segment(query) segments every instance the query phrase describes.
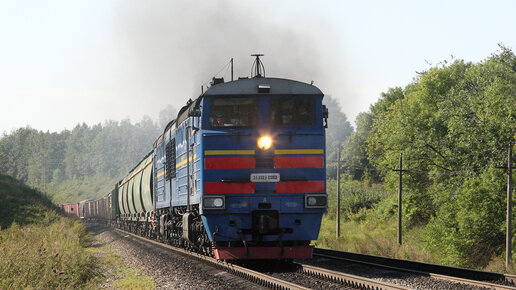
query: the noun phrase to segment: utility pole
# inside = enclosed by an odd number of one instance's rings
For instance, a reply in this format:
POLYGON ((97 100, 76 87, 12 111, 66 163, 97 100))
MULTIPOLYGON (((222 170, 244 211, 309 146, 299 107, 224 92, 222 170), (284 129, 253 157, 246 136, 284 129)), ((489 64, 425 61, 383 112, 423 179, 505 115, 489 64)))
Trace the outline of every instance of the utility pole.
POLYGON ((336 215, 336 237, 339 238, 340 234, 340 171, 341 163, 343 163, 343 161, 341 161, 341 149, 339 146, 337 153, 337 160, 335 161, 328 161, 332 163, 334 162, 337 163, 337 196, 336 215))
POLYGON ((395 169, 392 171, 396 171, 399 172, 398 187, 398 220, 397 237, 397 241, 400 246, 402 243, 402 189, 402 179, 403 171, 407 171, 409 170, 404 170, 402 166, 402 153, 403 155, 402 151, 400 154, 399 161, 399 169, 395 169))
POLYGON ((506 268, 507 270, 510 266, 512 258, 512 146, 512 142, 509 142, 508 150, 508 154, 507 173, 508 174, 507 181, 507 207, 506 228, 506 268))
POLYGON ((232 57, 230 62, 231 64, 231 81, 235 80, 234 79, 233 70, 233 66, 234 62, 233 64, 233 59, 232 57))
POLYGON ((337 199, 336 218, 336 234, 337 240, 340 236, 340 175, 341 151, 339 146, 338 152, 337 171, 337 199))

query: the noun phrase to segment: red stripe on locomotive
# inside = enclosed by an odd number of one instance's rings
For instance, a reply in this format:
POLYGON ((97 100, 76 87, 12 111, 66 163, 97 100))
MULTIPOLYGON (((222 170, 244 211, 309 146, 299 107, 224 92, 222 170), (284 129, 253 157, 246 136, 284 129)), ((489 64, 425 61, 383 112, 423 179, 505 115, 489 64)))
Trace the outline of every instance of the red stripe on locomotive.
POLYGON ((275 183, 276 193, 324 193, 324 181, 286 181, 280 182, 275 183))
POLYGON ((324 161, 322 156, 313 156, 311 157, 274 157, 274 168, 324 168, 324 161))
POLYGON ((255 169, 255 157, 229 157, 227 158, 205 158, 205 169, 255 169))
POLYGON ((250 193, 254 193, 255 191, 256 184, 251 182, 237 183, 213 182, 205 182, 204 186, 204 190, 205 194, 228 194, 234 193, 232 194, 243 193, 243 194, 250 193))
POLYGON ((294 246, 278 247, 280 246, 272 247, 260 247, 252 246, 247 248, 241 247, 235 247, 231 248, 225 247, 213 247, 214 254, 216 259, 283 259, 287 258, 306 259, 312 259, 312 254, 313 248, 310 246, 294 246))

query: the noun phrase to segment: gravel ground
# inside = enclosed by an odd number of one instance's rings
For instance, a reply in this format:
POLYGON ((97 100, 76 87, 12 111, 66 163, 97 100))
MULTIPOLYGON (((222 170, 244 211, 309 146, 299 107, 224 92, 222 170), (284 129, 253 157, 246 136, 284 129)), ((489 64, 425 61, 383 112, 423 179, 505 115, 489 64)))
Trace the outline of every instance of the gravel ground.
POLYGON ((356 289, 354 288, 346 287, 340 284, 330 282, 330 281, 318 279, 302 273, 267 273, 279 279, 286 280, 311 289, 356 289))
POLYGON ((306 287, 312 289, 354 289, 327 280, 321 279, 302 273, 297 272, 297 266, 291 262, 283 261, 273 261, 261 262, 259 261, 249 262, 242 261, 240 265, 265 274, 306 287))
POLYGON ((130 236, 114 231, 109 228, 96 225, 90 225, 89 229, 95 233, 99 239, 110 245, 116 255, 120 256, 129 267, 138 269, 144 275, 150 276, 155 280, 157 289, 262 289, 258 285, 196 260, 173 252, 168 249, 147 244, 130 236))
MULTIPOLYGON (((155 280, 157 289, 264 289, 258 285, 197 260, 175 253, 169 249, 146 243, 131 236, 113 230, 107 227, 95 225, 89 225, 89 229, 95 233, 99 239, 110 245, 114 253, 122 258, 129 267, 138 269, 144 275, 150 276, 155 280)), ((333 270, 374 279, 415 289, 487 289, 464 284, 437 279, 422 275, 415 274, 357 264, 350 263, 323 258, 316 258, 312 260, 303 260, 299 262, 333 270)), ((261 272, 314 289, 347 289, 344 286, 315 278, 286 269, 282 263, 268 263, 267 270, 259 269, 264 266, 252 267, 261 272)))
POLYGON ((398 271, 391 269, 382 268, 360 264, 324 258, 315 257, 311 260, 300 260, 299 262, 319 267, 341 272, 378 280, 384 282, 398 285, 415 289, 487 289, 489 288, 480 287, 434 278, 428 276, 398 271))

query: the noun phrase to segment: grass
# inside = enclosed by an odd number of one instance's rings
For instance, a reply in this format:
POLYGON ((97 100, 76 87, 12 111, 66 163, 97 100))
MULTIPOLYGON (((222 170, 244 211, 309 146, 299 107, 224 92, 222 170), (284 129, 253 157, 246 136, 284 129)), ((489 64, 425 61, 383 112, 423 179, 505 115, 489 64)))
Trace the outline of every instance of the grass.
POLYGON ((84 224, 77 218, 67 216, 51 202, 47 196, 8 176, 0 175, 0 289, 91 289, 96 288, 107 280, 118 280, 109 286, 116 289, 151 289, 155 288, 155 283, 150 277, 140 275, 138 271, 127 267, 119 257, 113 254, 109 247, 104 245, 98 248, 92 248, 93 236, 87 232, 84 224))
POLYGON ((328 215, 324 215, 318 240, 313 243, 317 247, 326 248, 330 249, 389 257, 427 262, 435 262, 428 252, 424 249, 419 241, 423 232, 421 228, 413 228, 405 232, 403 237, 404 241, 400 247, 397 243, 397 221, 391 219, 379 221, 363 220, 355 220, 349 219, 345 221, 341 222, 341 233, 339 238, 336 237, 336 220, 328 215))
POLYGON ((104 281, 111 281, 104 286, 115 289, 154 289, 157 283, 149 276, 142 275, 138 270, 128 267, 120 256, 116 255, 108 244, 101 242, 97 236, 95 241, 101 245, 94 250, 95 256, 98 257, 98 265, 102 270, 106 279, 104 281))
POLYGON ((87 289, 99 288, 98 286, 106 281, 112 281, 106 286, 116 289, 155 289, 155 282, 151 277, 142 275, 138 271, 127 266, 119 256, 115 255, 108 245, 102 243, 100 247, 92 247, 92 236, 86 230, 84 224, 77 219, 72 219, 58 216, 50 212, 44 220, 54 222, 20 226, 14 223, 10 228, 0 231, 0 289, 68 289, 72 288, 87 289))
MULTIPOLYGON (((441 253, 432 253, 426 247, 425 224, 416 224, 408 227, 404 223, 402 239, 402 245, 397 244, 397 202, 395 192, 386 193, 381 185, 369 186, 356 181, 348 181, 341 183, 341 233, 338 239, 336 235, 336 182, 328 179, 329 210, 323 217, 321 228, 318 239, 313 242, 314 246, 323 248, 403 259, 432 263, 444 264, 441 253)), ((500 256, 494 256, 486 267, 479 269, 494 272, 516 274, 516 263, 513 262, 509 269, 505 269, 505 260, 500 256)))
POLYGON ((91 244, 91 240, 85 229, 84 224, 77 219, 64 217, 62 212, 53 204, 47 196, 8 176, 0 175, 0 237, 0 289, 45 289, 90 288, 95 286, 99 274, 96 270, 94 257, 86 250, 91 244))
POLYGON ((87 249, 88 245, 91 244, 90 239, 85 230, 84 226, 80 221, 57 216, 54 212, 49 212, 44 219, 44 223, 21 226, 15 223, 10 228, 0 231, 0 289, 25 289, 29 288, 38 289, 90 288, 95 286, 98 281, 99 274, 96 270, 95 259, 87 249))
POLYGON ((141 275, 138 270, 125 270, 124 273, 125 277, 113 283, 113 288, 116 289, 154 289, 156 284, 152 277, 146 276, 141 275))
POLYGON ((0 229, 5 229, 15 222, 19 225, 31 224, 41 222, 47 215, 47 211, 58 210, 58 209, 50 200, 47 196, 36 190, 8 176, 0 175, 0 229))

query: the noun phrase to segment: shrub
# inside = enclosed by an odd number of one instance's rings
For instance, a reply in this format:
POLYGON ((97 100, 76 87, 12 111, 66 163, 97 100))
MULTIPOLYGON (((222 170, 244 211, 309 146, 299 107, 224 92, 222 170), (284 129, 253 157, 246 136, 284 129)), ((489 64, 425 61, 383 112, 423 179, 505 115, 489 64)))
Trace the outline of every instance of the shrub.
POLYGON ((501 253, 503 249, 505 230, 505 203, 503 170, 492 168, 476 177, 469 178, 450 200, 450 202, 443 204, 435 217, 431 220, 426 229, 426 242, 429 248, 447 264, 468 267, 486 266, 492 257, 501 253))

